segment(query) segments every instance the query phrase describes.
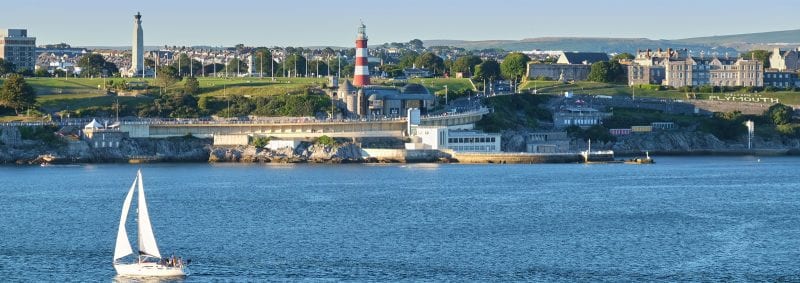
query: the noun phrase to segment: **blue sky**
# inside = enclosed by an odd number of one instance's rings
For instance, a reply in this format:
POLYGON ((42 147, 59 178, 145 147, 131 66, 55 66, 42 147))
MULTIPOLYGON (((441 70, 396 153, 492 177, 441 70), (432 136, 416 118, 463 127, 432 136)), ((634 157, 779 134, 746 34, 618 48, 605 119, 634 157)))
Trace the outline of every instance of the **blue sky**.
POLYGON ((0 25, 5 28, 27 28, 30 36, 37 36, 37 44, 66 42, 75 45, 128 45, 131 41, 133 14, 142 11, 146 45, 233 45, 239 43, 254 46, 316 46, 323 45, 352 46, 359 20, 365 21, 371 44, 408 41, 413 38, 478 40, 493 39, 518 39, 546 36, 614 37, 644 37, 654 39, 673 39, 690 37, 796 29, 800 28, 796 16, 797 0, 726 1, 722 0, 682 0, 660 1, 610 0, 598 1, 536 1, 532 0, 474 1, 467 0, 349 1, 298 0, 286 1, 186 1, 152 0, 125 1, 111 0, 5 0, 0 25))

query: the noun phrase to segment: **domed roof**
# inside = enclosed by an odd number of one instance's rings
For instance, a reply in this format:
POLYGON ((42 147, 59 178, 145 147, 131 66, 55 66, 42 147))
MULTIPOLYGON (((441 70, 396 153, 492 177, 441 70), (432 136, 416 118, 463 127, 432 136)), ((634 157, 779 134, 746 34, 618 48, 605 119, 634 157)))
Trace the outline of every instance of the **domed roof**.
POLYGON ((374 101, 379 100, 378 98, 378 94, 373 94, 368 97, 368 101, 374 101))
POLYGON ((401 88, 402 93, 422 93, 427 94, 429 93, 427 89, 423 86, 419 84, 408 84, 401 88))

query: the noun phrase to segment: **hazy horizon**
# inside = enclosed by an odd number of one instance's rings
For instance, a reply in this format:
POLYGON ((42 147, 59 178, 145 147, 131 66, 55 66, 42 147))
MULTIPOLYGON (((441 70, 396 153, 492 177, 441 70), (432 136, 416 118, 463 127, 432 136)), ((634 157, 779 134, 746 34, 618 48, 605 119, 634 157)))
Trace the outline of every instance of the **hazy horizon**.
POLYGON ((230 46, 241 43, 250 46, 352 46, 360 19, 366 24, 370 43, 405 42, 415 38, 426 40, 517 40, 540 37, 586 37, 672 39, 791 30, 799 28, 794 22, 794 9, 773 9, 780 6, 791 7, 796 3, 789 0, 770 0, 758 2, 763 11, 755 11, 750 2, 717 0, 703 1, 676 0, 666 4, 657 3, 633 4, 623 0, 593 1, 573 1, 569 3, 533 3, 521 0, 508 1, 499 5, 464 1, 427 2, 419 0, 405 1, 401 4, 369 5, 362 3, 335 6, 325 1, 307 0, 274 3, 252 2, 240 5, 221 5, 207 1, 196 1, 189 4, 143 0, 136 3, 114 3, 114 8, 100 0, 87 0, 80 3, 45 0, 8 3, 0 23, 1 28, 26 28, 30 36, 37 37, 37 45, 65 42, 74 46, 130 46, 134 14, 142 12, 145 46, 230 46))

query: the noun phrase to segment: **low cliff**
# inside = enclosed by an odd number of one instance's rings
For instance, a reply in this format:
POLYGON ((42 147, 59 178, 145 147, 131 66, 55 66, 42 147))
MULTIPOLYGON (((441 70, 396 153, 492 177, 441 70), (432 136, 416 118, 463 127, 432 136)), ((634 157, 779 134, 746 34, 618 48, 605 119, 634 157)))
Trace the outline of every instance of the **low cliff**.
MULTIPOLYGON (((685 130, 667 130, 645 133, 633 133, 629 135, 617 136, 617 141, 604 143, 592 140, 592 150, 611 150, 620 155, 637 155, 649 151, 650 153, 679 155, 686 154, 793 154, 800 151, 800 140, 781 137, 773 137, 767 138, 755 136, 752 141, 752 149, 747 149, 747 141, 745 137, 735 140, 722 140, 711 134, 699 131, 685 130)), ((502 137, 502 147, 504 151, 515 152, 522 152, 526 150, 526 138, 530 132, 523 130, 505 131, 502 137)), ((571 140, 570 145, 570 150, 575 152, 585 150, 588 146, 587 142, 580 140, 571 140)))

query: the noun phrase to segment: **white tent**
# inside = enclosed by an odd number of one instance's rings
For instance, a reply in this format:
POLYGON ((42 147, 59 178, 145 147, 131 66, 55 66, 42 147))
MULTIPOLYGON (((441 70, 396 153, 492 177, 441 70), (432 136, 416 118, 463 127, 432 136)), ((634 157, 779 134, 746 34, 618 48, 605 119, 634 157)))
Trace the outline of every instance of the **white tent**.
POLYGON ((84 129, 98 129, 103 128, 103 125, 99 123, 94 119, 91 122, 85 126, 84 129))

